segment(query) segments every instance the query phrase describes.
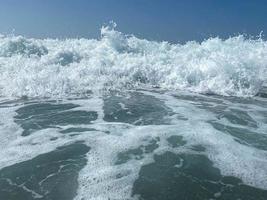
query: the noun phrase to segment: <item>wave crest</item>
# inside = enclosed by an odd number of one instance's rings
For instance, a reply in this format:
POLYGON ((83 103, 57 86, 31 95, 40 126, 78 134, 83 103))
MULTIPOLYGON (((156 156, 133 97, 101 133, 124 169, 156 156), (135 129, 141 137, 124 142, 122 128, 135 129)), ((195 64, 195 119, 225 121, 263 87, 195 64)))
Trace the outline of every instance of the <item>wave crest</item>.
POLYGON ((48 53, 47 49, 43 46, 32 40, 29 40, 21 36, 17 36, 19 37, 0 37, 0 56, 3 57, 10 57, 14 55, 22 55, 26 56, 35 55, 40 56, 44 55, 48 53))
POLYGON ((185 90, 202 93, 212 93, 221 95, 244 96, 253 96, 258 92, 267 76, 267 42, 261 39, 247 39, 242 35, 223 40, 219 38, 211 38, 200 43, 194 41, 188 42, 184 45, 165 42, 156 42, 125 35, 115 30, 116 24, 101 28, 101 39, 97 40, 89 39, 69 39, 65 40, 47 39, 42 40, 30 39, 19 36, 0 36, 0 96, 28 96, 32 97, 41 96, 67 96, 71 94, 82 94, 91 91, 132 88, 143 86, 150 87, 156 86, 161 88, 175 90, 185 90))

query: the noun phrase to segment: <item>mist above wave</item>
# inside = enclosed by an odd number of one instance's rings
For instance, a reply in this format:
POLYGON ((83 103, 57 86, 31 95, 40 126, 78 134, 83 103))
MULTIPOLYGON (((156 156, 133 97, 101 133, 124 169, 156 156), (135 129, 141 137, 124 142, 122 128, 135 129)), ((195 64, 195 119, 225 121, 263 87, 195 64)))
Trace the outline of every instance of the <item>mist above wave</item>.
POLYGON ((0 36, 0 96, 8 97, 13 96, 18 97, 25 96, 36 97, 67 96, 71 94, 84 94, 90 91, 106 91, 112 89, 121 89, 143 87, 157 87, 174 90, 186 90, 201 93, 212 93, 221 95, 244 96, 254 96, 258 92, 267 76, 267 42, 261 39, 247 39, 242 35, 223 40, 219 38, 211 38, 200 43, 191 41, 183 45, 152 41, 137 38, 133 35, 129 36, 115 30, 116 24, 101 28, 101 36, 100 40, 90 39, 68 39, 64 40, 52 39, 30 39, 20 36, 0 36))

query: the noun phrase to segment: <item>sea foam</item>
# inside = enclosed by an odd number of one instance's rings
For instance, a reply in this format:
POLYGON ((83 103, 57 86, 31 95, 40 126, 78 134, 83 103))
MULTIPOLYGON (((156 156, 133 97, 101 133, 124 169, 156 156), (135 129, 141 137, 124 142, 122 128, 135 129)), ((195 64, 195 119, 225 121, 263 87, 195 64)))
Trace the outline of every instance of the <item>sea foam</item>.
POLYGON ((230 96, 253 96, 257 94, 267 76, 267 42, 262 39, 249 39, 241 35, 224 40, 217 37, 208 39, 202 42, 191 41, 184 44, 172 44, 168 42, 159 42, 140 39, 132 35, 127 35, 115 30, 115 25, 101 27, 101 39, 67 39, 63 40, 53 39, 31 39, 20 36, 0 36, 0 97, 19 97, 23 96, 36 97, 69 96, 70 94, 81 95, 85 94, 89 91, 108 91, 114 89, 119 90, 128 88, 147 87, 158 87, 171 90, 183 90, 200 93, 207 93, 230 96))

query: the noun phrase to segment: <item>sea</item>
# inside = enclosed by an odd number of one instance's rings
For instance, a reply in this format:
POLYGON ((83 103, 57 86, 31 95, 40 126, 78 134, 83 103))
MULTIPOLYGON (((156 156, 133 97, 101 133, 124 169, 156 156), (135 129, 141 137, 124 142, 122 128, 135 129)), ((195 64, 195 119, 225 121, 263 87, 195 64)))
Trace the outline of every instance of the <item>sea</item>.
POLYGON ((0 200, 197 200, 267 200, 267 96, 263 89, 267 79, 267 42, 260 37, 249 37, 240 35, 224 39, 217 37, 210 38, 201 42, 172 43, 165 41, 151 41, 124 34, 115 29, 115 25, 101 27, 101 33, 98 39, 75 38, 71 39, 36 39, 13 35, 0 35, 0 200))

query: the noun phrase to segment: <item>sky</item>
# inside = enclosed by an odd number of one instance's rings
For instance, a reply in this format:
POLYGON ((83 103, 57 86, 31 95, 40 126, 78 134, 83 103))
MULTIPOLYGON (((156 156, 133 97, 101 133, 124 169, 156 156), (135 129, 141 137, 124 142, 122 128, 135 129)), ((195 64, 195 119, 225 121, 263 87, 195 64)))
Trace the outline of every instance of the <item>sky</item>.
POLYGON ((128 34, 133 34, 141 38, 145 38, 151 40, 177 42, 185 42, 191 40, 201 41, 210 37, 214 37, 218 36, 224 38, 240 34, 245 34, 251 36, 258 36, 263 30, 263 34, 267 35, 267 0, 0 0, 0 34, 9 34, 22 35, 27 37, 42 38, 99 38, 101 26, 107 24, 112 20, 118 24, 117 29, 122 32, 128 34))

